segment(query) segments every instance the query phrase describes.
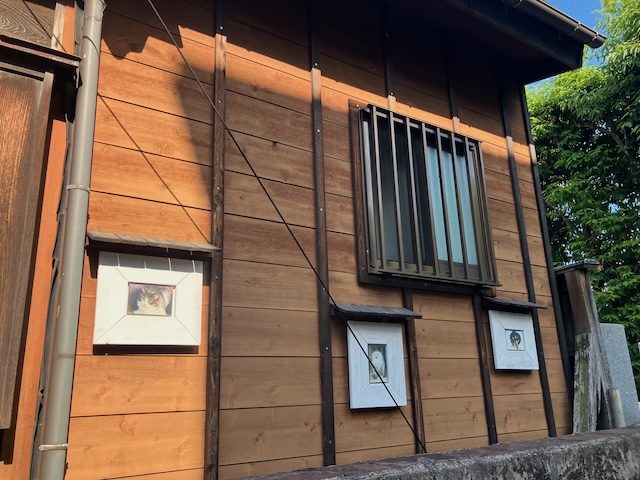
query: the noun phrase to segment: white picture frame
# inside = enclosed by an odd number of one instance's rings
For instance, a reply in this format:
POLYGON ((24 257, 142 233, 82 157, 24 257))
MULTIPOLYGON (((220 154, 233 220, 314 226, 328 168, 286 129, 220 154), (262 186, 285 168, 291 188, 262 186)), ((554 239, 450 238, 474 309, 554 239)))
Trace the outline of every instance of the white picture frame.
POLYGON ((402 323, 389 323, 354 321, 349 321, 347 331, 349 377, 350 409, 356 409, 386 407, 403 406, 407 404, 405 368, 402 330, 402 323), (376 375, 360 345, 364 348, 378 370, 382 380, 376 375))
POLYGON ((109 252, 100 252, 98 263, 96 303, 93 345, 104 345, 199 346, 201 333, 203 266, 202 261, 148 256, 109 252))
POLYGON ((505 311, 489 310, 489 317, 494 357, 494 363, 496 370, 539 370, 536 342, 531 314, 509 312, 505 311))

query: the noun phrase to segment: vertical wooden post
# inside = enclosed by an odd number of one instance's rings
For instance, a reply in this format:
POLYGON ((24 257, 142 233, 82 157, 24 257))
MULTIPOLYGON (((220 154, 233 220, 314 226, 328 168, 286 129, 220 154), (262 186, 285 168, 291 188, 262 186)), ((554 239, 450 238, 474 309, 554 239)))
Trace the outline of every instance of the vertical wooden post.
MULTIPOLYGON (((484 311, 480 295, 474 295, 472 299, 477 345, 479 360, 483 393, 485 416, 487 427, 489 444, 493 444, 498 443, 497 429, 496 424, 489 365, 486 347, 487 345, 484 318, 484 311)), ((444 50, 444 56, 445 72, 452 125, 454 133, 458 133, 460 125, 454 74, 450 58, 454 57, 451 52, 452 48, 450 39, 444 36, 442 37, 442 47, 444 50)))
POLYGON ((481 297, 479 294, 472 297, 473 306, 474 320, 479 358, 483 391, 483 396, 489 443, 494 444, 498 443, 497 429, 496 424, 490 375, 488 360, 486 334, 484 318, 485 318, 481 297))
MULTIPOLYGON (((416 453, 426 453, 424 446, 426 447, 426 443, 422 405, 422 400, 420 376, 416 337, 415 318, 407 318, 405 321, 405 329, 406 345, 408 357, 410 374, 410 384, 412 399, 412 409, 414 430, 417 436, 415 440, 415 445, 416 453)), ((402 288, 403 306, 409 310, 413 310, 413 291, 409 288, 402 288)))
POLYGON ((324 286, 328 287, 329 283, 325 187, 322 108, 321 92, 322 88, 317 26, 317 2, 310 2, 308 13, 312 99, 312 139, 315 206, 316 242, 316 267, 321 281, 317 281, 318 295, 320 352, 323 440, 323 459, 324 465, 332 465, 336 464, 333 392, 331 329, 330 307, 328 293, 324 286))
MULTIPOLYGON (((213 112, 213 148, 212 171, 212 203, 211 242, 217 248, 214 252, 211 263, 211 271, 208 326, 206 395, 204 476, 206 480, 216 480, 218 476, 220 383, 221 326, 222 318, 223 262, 224 193, 224 146, 225 134, 223 121, 213 112)), ((214 95, 213 100, 217 110, 223 119, 225 114, 226 37, 225 28, 224 0, 217 0, 215 18, 216 23, 214 77, 214 95)))
MULTIPOLYGON (((500 94, 500 101, 504 133, 508 152, 508 159, 512 190, 514 200, 516 217, 518 228, 521 253, 525 276, 525 280, 529 302, 536 303, 536 295, 528 247, 528 241, 520 190, 519 179, 513 146, 510 121, 507 109, 507 101, 504 83, 502 79, 503 73, 498 71, 500 94)), ((541 384, 545 414, 549 436, 557 437, 552 403, 551 399, 544 355, 543 343, 537 309, 533 309, 531 313, 539 363, 539 373, 541 384)))
POLYGON ((536 203, 538 209, 541 233, 543 240, 545 259, 552 298, 555 320, 561 355, 566 387, 571 397, 573 394, 573 381, 569 359, 566 334, 561 307, 560 297, 557 284, 556 274, 554 269, 551 246, 546 218, 544 199, 543 198, 536 153, 531 133, 531 129, 526 97, 524 86, 520 87, 520 100, 525 127, 525 133, 529 147, 532 176, 534 184, 536 203))

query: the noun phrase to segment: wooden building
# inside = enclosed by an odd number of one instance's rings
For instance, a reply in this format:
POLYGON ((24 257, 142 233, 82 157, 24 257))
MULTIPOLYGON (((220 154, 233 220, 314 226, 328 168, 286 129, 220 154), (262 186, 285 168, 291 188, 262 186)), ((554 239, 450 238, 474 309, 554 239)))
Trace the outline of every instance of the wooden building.
POLYGON ((0 9, 0 117, 2 213, 0 337, 0 478, 63 478, 41 468, 43 455, 66 451, 66 479, 221 479, 419 453, 441 451, 571 433, 570 377, 523 89, 524 84, 580 66, 584 44, 599 47, 603 38, 540 1, 477 0, 353 2, 155 0, 160 17, 147 1, 110 0, 102 18, 99 68, 86 243, 81 289, 63 290, 67 192, 86 188, 71 181, 69 172, 79 115, 74 115, 75 70, 81 60, 82 10, 71 2, 1 0, 0 9), (96 319, 105 307, 98 278, 104 253, 186 260, 203 268, 198 345, 183 346, 145 339, 153 325, 132 341, 98 341, 96 319), (347 319, 401 324, 406 406, 353 410, 350 401, 347 319), (488 311, 521 312, 530 318, 538 370, 496 370, 488 311), (46 406, 57 377, 50 373, 59 356, 71 360, 70 411, 54 414, 68 420, 68 440, 47 445, 42 432, 54 421, 46 406), (59 355, 55 346, 61 301, 75 294, 79 300, 73 354, 59 355), (216 114, 191 69, 216 107, 216 114))

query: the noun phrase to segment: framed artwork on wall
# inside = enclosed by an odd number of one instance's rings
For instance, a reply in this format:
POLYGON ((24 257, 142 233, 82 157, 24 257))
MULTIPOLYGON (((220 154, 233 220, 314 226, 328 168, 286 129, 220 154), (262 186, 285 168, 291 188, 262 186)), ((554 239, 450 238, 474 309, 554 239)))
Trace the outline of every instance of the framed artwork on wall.
POLYGON ((94 345, 150 345, 195 346, 200 345, 202 302, 203 263, 199 261, 107 252, 101 252, 99 257, 94 334, 93 341, 94 345))
POLYGON ((493 310, 489 310, 489 317, 494 357, 494 365, 497 370, 538 370, 539 366, 532 318, 530 314, 493 310))
POLYGON ((348 321, 350 329, 347 329, 350 403, 350 409, 385 407, 402 406, 407 404, 405 371, 402 329, 402 323, 389 323, 354 321, 348 321))

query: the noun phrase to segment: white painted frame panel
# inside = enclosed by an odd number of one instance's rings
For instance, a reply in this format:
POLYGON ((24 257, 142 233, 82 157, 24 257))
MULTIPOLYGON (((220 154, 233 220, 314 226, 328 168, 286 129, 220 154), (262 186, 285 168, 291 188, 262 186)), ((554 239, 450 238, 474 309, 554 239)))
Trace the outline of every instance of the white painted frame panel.
MULTIPOLYGON (((407 404, 405 368, 403 342, 403 325, 399 323, 388 323, 353 321, 348 321, 351 330, 347 328, 350 402, 350 409, 385 407, 403 406, 407 404), (389 392, 380 380, 375 381, 375 374, 369 363, 367 356, 362 350, 358 341, 366 351, 379 351, 384 361, 384 372, 380 371, 389 392)), ((380 365, 379 355, 376 367, 380 365)))
POLYGON ((98 345, 113 345, 196 346, 200 345, 202 313, 203 262, 199 261, 107 252, 100 252, 99 259, 93 344, 98 345), (164 315, 131 314, 129 306, 130 283, 157 286, 171 290, 171 311, 164 315))
POLYGON ((516 313, 503 311, 489 310, 489 316, 495 369, 500 370, 538 370, 539 366, 537 354, 537 349, 531 314, 516 313))

